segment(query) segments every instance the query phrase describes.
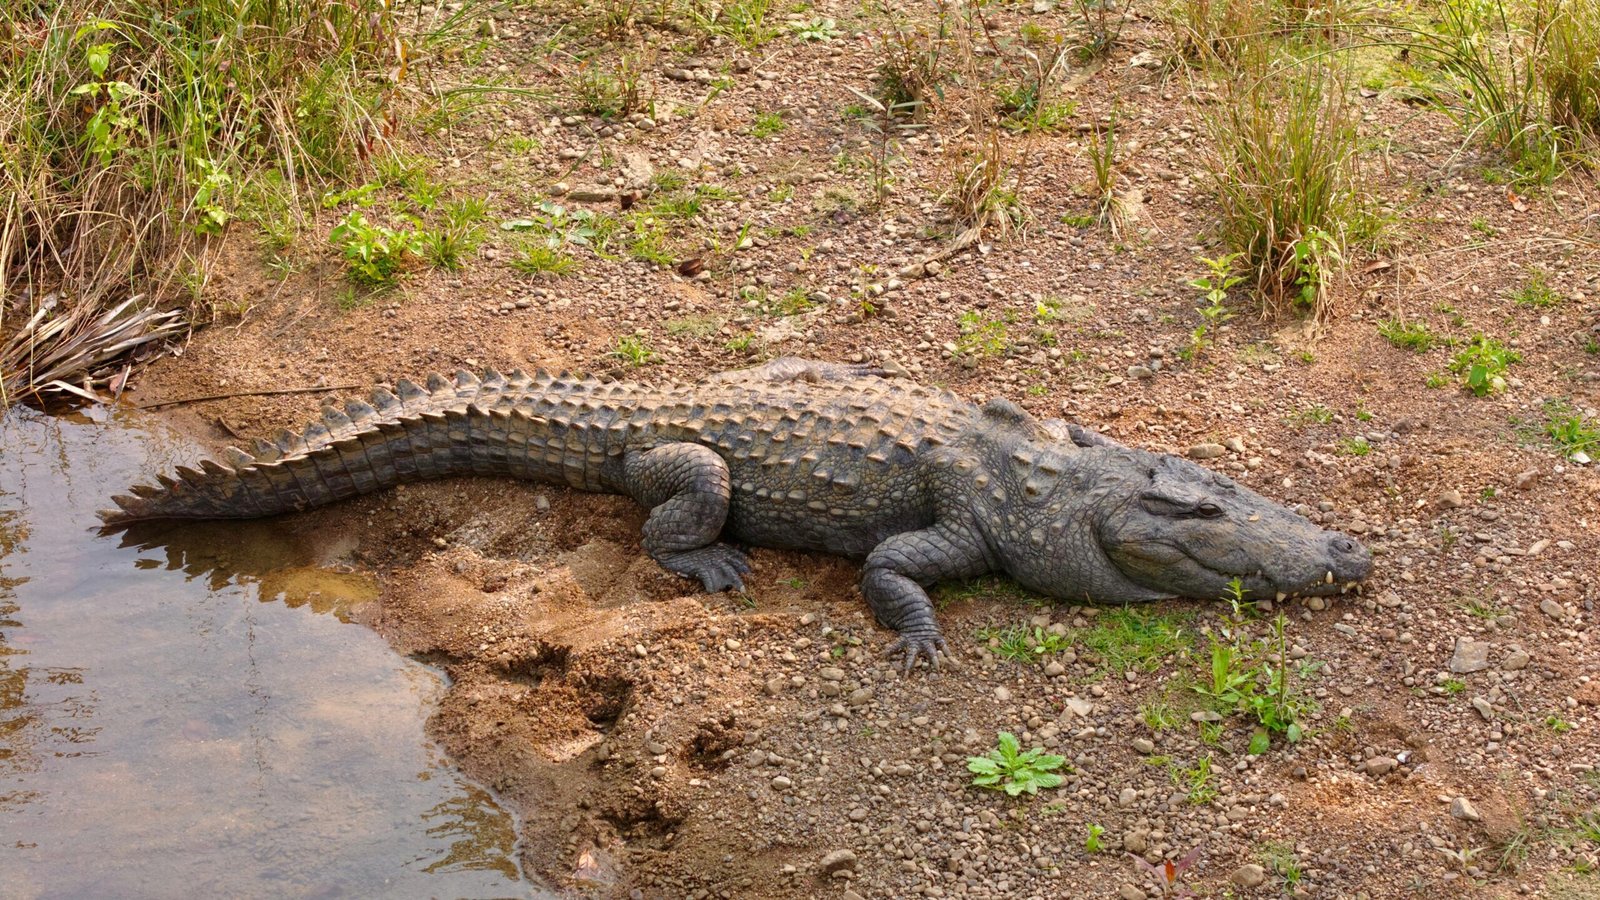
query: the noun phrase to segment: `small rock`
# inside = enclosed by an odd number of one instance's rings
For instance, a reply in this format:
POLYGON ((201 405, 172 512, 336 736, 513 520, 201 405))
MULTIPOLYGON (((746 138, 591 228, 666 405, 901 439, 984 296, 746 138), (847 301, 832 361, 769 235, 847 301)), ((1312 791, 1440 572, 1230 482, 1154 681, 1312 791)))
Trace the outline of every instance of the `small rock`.
POLYGON ((1380 777, 1393 771, 1398 767, 1398 761, 1393 757, 1379 756, 1366 761, 1365 770, 1369 775, 1380 777))
POLYGON ((1450 814, 1454 817, 1465 821, 1476 822, 1481 821, 1481 816, 1468 799, 1462 795, 1452 799, 1450 814))
POLYGON ((598 185, 580 185, 572 188, 568 196, 572 200, 582 202, 607 202, 616 199, 616 191, 614 187, 598 185))
POLYGON ((1520 648, 1515 648, 1506 654, 1501 664, 1501 668, 1506 671, 1519 671, 1524 669, 1531 663, 1531 655, 1520 648))
POLYGON ((1543 613, 1550 617, 1559 621, 1564 620, 1567 615, 1565 608, 1558 602, 1551 598, 1546 597, 1540 601, 1539 608, 1543 613))
POLYGON ((997 700, 1004 702, 1009 701, 1012 696, 1011 690, 1003 686, 999 686, 994 689, 994 694, 997 700))
POLYGON ((1202 443, 1190 447, 1186 454, 1190 457, 1196 459, 1209 459, 1221 457, 1226 454, 1227 450, 1223 445, 1215 443, 1202 443))
POLYGON ((1080 718, 1088 718, 1092 713, 1094 706, 1093 702, 1083 698, 1073 697, 1065 700, 1065 706, 1076 716, 1080 718))
POLYGON ((1155 748, 1153 741, 1146 738, 1136 738, 1131 743, 1132 748, 1138 753, 1146 755, 1153 753, 1155 748))
POLYGON ((1247 889, 1258 887, 1266 881, 1266 872, 1261 865, 1250 863, 1241 866, 1232 873, 1229 880, 1236 886, 1247 889))
POLYGON ((1455 643, 1454 652, 1449 664, 1450 671, 1456 674, 1466 674, 1481 671, 1489 667, 1490 643, 1477 641, 1464 637, 1457 637, 1455 643))
POLYGON ((1485 697, 1475 697, 1470 701, 1473 707, 1485 721, 1492 721, 1494 717, 1493 705, 1485 697))
POLYGON ((830 852, 823 857, 818 864, 818 868, 825 874, 830 874, 842 870, 855 871, 857 864, 857 855, 850 849, 838 849, 830 852))
POLYGON ((1148 379, 1153 378, 1154 374, 1153 370, 1146 366, 1140 365, 1133 365, 1128 367, 1127 372, 1127 376, 1132 379, 1148 379))
POLYGON ((843 670, 837 667, 825 667, 820 670, 819 675, 824 681, 838 682, 843 680, 846 674, 843 670))
POLYGON ((1148 848, 1148 838, 1145 832, 1136 830, 1123 835, 1123 847, 1126 851, 1138 855, 1144 854, 1148 848))
POLYGON ((1137 801, 1138 793, 1134 788, 1128 787, 1121 790, 1118 796, 1118 804, 1122 807, 1127 807, 1131 806, 1137 801))
POLYGON ((1146 894, 1142 889, 1130 883, 1124 883, 1119 888, 1118 895, 1121 900, 1146 900, 1146 894))
POLYGON ((1246 447, 1242 438, 1236 436, 1226 439, 1223 443, 1225 448, 1233 453, 1245 453, 1246 447))
POLYGON ((1048 676, 1052 677, 1064 674, 1066 670, 1064 666, 1058 661, 1052 661, 1044 667, 1044 673, 1048 676))
POLYGON ((1447 490, 1437 499, 1440 506, 1447 509, 1453 509, 1458 508, 1464 505, 1464 501, 1461 494, 1455 490, 1447 490))

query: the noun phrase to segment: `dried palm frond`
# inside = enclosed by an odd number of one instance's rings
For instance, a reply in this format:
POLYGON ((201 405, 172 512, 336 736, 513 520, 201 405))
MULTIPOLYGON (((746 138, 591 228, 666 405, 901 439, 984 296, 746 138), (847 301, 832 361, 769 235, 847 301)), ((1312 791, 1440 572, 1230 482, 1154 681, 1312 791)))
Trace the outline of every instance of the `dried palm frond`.
POLYGON ((49 295, 28 321, 0 347, 0 407, 48 392, 63 391, 90 399, 99 399, 93 389, 96 382, 107 378, 109 365, 128 351, 167 339, 186 327, 180 310, 160 310, 141 304, 143 296, 133 296, 110 308, 88 303, 64 307, 56 295, 49 295))

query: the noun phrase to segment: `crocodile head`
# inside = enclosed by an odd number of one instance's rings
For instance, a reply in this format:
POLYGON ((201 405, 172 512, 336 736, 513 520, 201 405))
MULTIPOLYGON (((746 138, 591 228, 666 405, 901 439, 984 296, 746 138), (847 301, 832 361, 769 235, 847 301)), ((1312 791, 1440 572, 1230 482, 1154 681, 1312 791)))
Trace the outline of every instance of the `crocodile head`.
POLYGON ((1054 596, 1121 602, 1177 597, 1212 599, 1230 595, 1236 579, 1250 600, 1339 593, 1367 577, 1372 566, 1369 552, 1350 536, 1322 529, 1299 514, 1213 471, 1177 457, 1118 447, 1095 447, 1062 455, 1071 473, 1059 478, 1025 513, 1034 542, 1009 541, 1028 550, 1004 555, 1007 570, 1023 584, 1054 596))

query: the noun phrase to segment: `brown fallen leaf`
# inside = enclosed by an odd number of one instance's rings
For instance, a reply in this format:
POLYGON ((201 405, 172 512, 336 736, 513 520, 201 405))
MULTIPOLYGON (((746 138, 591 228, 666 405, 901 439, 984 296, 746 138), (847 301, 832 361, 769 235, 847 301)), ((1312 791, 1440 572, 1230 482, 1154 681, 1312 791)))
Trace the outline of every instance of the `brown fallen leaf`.
POLYGON ((681 276, 693 278, 705 270, 705 262, 703 258, 699 257, 695 257, 682 262, 677 266, 677 270, 681 276))

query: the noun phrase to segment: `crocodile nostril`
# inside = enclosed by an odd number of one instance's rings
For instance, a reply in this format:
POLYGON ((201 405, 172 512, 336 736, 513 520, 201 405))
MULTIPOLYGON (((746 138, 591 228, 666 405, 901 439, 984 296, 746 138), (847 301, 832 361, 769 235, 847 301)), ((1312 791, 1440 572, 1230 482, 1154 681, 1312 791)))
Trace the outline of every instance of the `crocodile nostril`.
POLYGON ((1341 536, 1336 538, 1332 541, 1332 545, 1335 550, 1341 553, 1348 554, 1352 554, 1356 552, 1357 548, 1356 542, 1350 538, 1341 536))

